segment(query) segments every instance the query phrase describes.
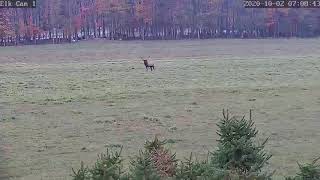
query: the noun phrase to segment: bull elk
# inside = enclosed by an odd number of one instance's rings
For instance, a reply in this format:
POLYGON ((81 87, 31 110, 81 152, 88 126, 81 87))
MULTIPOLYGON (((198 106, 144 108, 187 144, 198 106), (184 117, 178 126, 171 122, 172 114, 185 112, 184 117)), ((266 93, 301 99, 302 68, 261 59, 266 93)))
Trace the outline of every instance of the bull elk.
MULTIPOLYGON (((151 71, 155 70, 155 68, 154 64, 150 64, 147 59, 141 58, 143 60, 146 70, 147 70, 147 72, 149 67, 151 71)), ((150 59, 150 56, 149 57, 150 59)))

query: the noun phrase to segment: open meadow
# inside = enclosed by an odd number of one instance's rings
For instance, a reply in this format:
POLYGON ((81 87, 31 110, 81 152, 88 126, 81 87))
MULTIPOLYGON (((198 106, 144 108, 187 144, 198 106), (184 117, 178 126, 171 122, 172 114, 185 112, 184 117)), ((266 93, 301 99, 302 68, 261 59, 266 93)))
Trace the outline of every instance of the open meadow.
POLYGON ((253 118, 259 131, 259 140, 271 137, 266 148, 272 154, 271 167, 276 170, 276 178, 297 172, 297 162, 308 162, 320 155, 320 39, 281 39, 279 40, 192 40, 170 41, 90 41, 73 44, 10 47, 0 48, 0 179, 47 180, 62 180, 69 179, 72 172, 71 168, 78 168, 81 160, 90 166, 94 163, 98 154, 104 152, 109 148, 124 146, 123 156, 132 156, 142 147, 146 139, 151 139, 156 135, 169 140, 172 151, 176 151, 178 158, 186 157, 193 151, 199 159, 206 157, 208 151, 212 151, 217 143, 216 124, 222 116, 222 108, 229 109, 233 115, 248 115, 249 109, 253 109, 253 118), (156 72, 146 72, 140 56, 151 57, 156 66, 156 72))

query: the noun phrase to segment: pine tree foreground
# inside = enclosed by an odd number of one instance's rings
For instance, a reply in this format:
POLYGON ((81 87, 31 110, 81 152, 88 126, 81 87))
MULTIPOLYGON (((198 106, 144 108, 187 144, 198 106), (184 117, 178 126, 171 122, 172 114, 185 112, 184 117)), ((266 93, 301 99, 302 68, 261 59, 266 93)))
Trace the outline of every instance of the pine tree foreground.
POLYGON ((260 145, 254 144, 254 139, 257 136, 258 132, 254 126, 251 116, 251 109, 250 111, 250 117, 247 121, 244 116, 240 119, 234 116, 230 118, 228 111, 227 112, 223 111, 223 118, 218 124, 219 129, 217 133, 220 137, 218 147, 218 148, 213 154, 211 160, 213 165, 220 169, 228 170, 234 175, 247 179, 253 178, 253 177, 261 179, 269 179, 273 173, 260 174, 263 168, 271 157, 271 155, 268 155, 264 150, 265 145, 268 139, 267 139, 260 145))
MULTIPOLYGON (((267 180, 272 179, 273 172, 268 171, 265 166, 272 156, 263 151, 268 139, 259 144, 255 143, 255 139, 258 133, 251 118, 252 111, 250 109, 250 116, 248 121, 245 117, 237 118, 236 116, 230 117, 228 111, 223 110, 223 117, 217 125, 218 129, 217 133, 219 137, 218 146, 216 150, 208 154, 208 159, 204 161, 200 161, 194 158, 192 154, 184 160, 178 161, 174 153, 172 153, 165 147, 167 142, 159 140, 156 136, 153 141, 146 141, 144 148, 131 161, 128 173, 124 171, 123 162, 121 155, 122 146, 120 151, 110 152, 108 149, 107 154, 101 154, 96 163, 92 168, 85 167, 83 163, 78 171, 73 170, 73 180, 267 180)), ((310 164, 304 165, 299 164, 300 172, 294 177, 287 177, 282 179, 289 180, 320 180, 320 165, 315 164, 320 158, 318 158, 310 164)))

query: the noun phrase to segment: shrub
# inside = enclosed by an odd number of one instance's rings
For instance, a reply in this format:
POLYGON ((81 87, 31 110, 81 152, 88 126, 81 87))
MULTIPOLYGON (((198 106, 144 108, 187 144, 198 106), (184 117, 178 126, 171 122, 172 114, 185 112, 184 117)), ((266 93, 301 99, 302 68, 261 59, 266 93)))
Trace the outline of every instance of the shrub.
POLYGON ((160 176, 158 175, 155 167, 153 163, 149 152, 145 151, 147 152, 140 151, 138 156, 136 156, 134 160, 131 161, 131 166, 130 171, 129 178, 133 180, 160 180, 160 176))
POLYGON ((311 163, 304 165, 302 165, 298 163, 299 169, 300 172, 294 177, 287 177, 286 180, 319 180, 320 178, 320 164, 318 162, 320 159, 320 157, 316 159, 311 163))
POLYGON ((118 153, 118 151, 114 152, 110 152, 108 148, 106 154, 101 154, 99 155, 96 163, 95 164, 95 165, 91 171, 93 180, 115 180, 120 179, 121 176, 123 172, 122 171, 123 166, 122 165, 122 160, 121 156, 122 146, 121 149, 118 153))
MULTIPOLYGON (((268 138, 259 145, 254 141, 258 133, 251 118, 251 110, 249 120, 243 116, 242 118, 230 117, 228 111, 223 111, 223 118, 219 121, 217 134, 219 135, 218 146, 217 150, 209 154, 208 159, 204 161, 199 161, 193 157, 192 152, 189 158, 182 161, 177 161, 175 155, 165 148, 167 142, 159 140, 156 136, 153 141, 146 141, 144 148, 131 160, 129 171, 124 174, 121 155, 121 150, 115 152, 107 150, 107 154, 101 154, 95 164, 92 168, 85 167, 82 162, 78 172, 73 169, 73 180, 158 180, 162 179, 179 180, 268 180, 272 178, 273 173, 263 171, 271 156, 264 151, 268 138)), ((320 180, 320 165, 318 162, 320 157, 309 164, 303 165, 299 164, 299 171, 296 176, 284 178, 287 180, 320 180)))
POLYGON ((185 159, 185 161, 181 161, 178 166, 176 176, 176 180, 203 180, 207 179, 214 180, 219 180, 219 177, 224 177, 224 172, 219 172, 215 169, 209 167, 208 162, 209 161, 198 161, 196 158, 194 161, 192 154, 192 152, 190 156, 190 157, 185 159))
POLYGON ((151 154, 151 159, 158 173, 161 177, 172 177, 175 175, 176 171, 176 163, 177 161, 175 156, 176 156, 175 154, 171 154, 167 149, 162 148, 160 149, 154 150, 151 154))
POLYGON ((172 177, 175 175, 176 171, 177 162, 175 154, 171 154, 169 150, 164 147, 164 146, 167 142, 166 140, 162 141, 160 141, 157 137, 152 141, 146 141, 145 146, 146 151, 149 153, 153 164, 158 174, 162 177, 172 177))
MULTIPOLYGON (((228 112, 223 111, 223 118, 218 124, 219 129, 217 133, 220 137, 218 147, 216 151, 212 153, 211 164, 215 167, 220 169, 227 170, 233 174, 242 177, 249 177, 253 176, 258 177, 262 169, 267 163, 272 156, 263 151, 268 138, 260 145, 254 144, 254 139, 258 133, 251 118, 251 110, 250 113, 250 119, 246 120, 244 115, 240 120, 235 116, 230 118, 228 112)), ((261 175, 264 177, 268 177, 270 176, 261 175)))
POLYGON ((91 174, 89 168, 85 167, 84 168, 84 164, 85 163, 81 162, 81 165, 79 170, 77 171, 75 171, 72 167, 73 175, 73 179, 76 180, 89 180, 91 178, 91 174))
POLYGON ((160 141, 157 137, 152 141, 146 141, 144 147, 144 151, 140 151, 138 156, 131 162, 130 174, 130 178, 134 180, 142 179, 146 180, 150 179, 162 179, 175 176, 176 170, 176 161, 175 154, 171 154, 169 150, 164 147, 167 141, 160 141))
POLYGON ((157 135, 153 141, 149 141, 147 140, 144 146, 145 149, 150 153, 152 153, 152 151, 160 149, 162 149, 166 143, 166 140, 162 141, 160 141, 157 137, 157 135))

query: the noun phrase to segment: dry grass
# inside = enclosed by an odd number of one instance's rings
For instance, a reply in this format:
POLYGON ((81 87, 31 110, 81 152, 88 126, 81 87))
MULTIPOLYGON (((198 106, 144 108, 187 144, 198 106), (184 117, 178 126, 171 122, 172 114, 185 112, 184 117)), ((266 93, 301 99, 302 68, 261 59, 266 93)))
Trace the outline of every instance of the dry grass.
POLYGON ((195 152, 199 158, 204 157, 216 144, 216 123, 223 108, 231 109, 240 115, 250 109, 254 109, 254 119, 263 139, 270 135, 268 148, 274 156, 271 160, 272 166, 277 169, 277 176, 294 173, 297 169, 296 161, 307 162, 317 156, 320 148, 320 117, 320 55, 317 51, 320 47, 318 40, 211 40, 209 41, 107 42, 86 42, 69 45, 50 45, 1 48, 0 53, 0 164, 0 172, 26 180, 55 179, 68 179, 71 171, 71 167, 77 167, 81 160, 88 164, 93 163, 98 153, 103 152, 107 147, 124 145, 127 150, 123 155, 128 156, 142 147, 145 139, 153 138, 155 134, 165 138, 179 140, 171 144, 173 151, 179 151, 178 155, 182 157, 188 156, 190 152, 195 152), (146 72, 139 56, 153 56, 157 68, 155 72, 146 72))

